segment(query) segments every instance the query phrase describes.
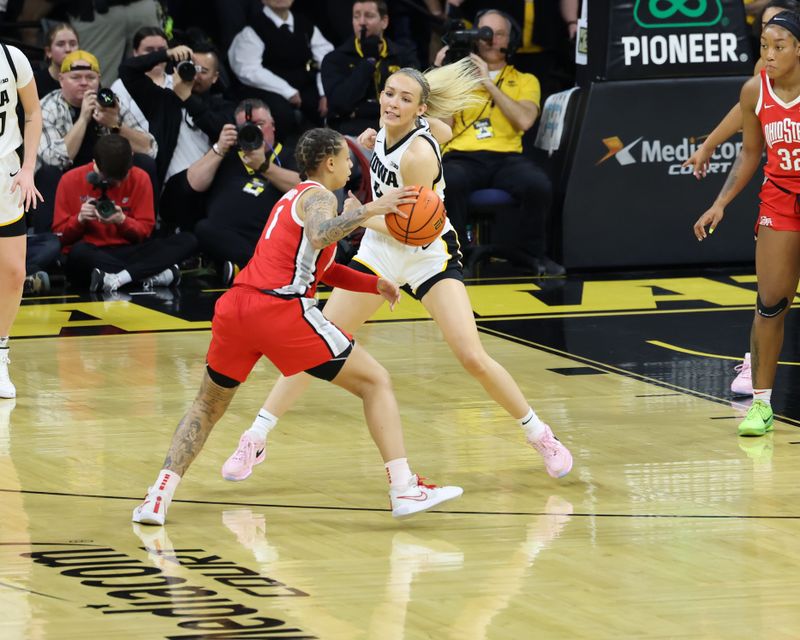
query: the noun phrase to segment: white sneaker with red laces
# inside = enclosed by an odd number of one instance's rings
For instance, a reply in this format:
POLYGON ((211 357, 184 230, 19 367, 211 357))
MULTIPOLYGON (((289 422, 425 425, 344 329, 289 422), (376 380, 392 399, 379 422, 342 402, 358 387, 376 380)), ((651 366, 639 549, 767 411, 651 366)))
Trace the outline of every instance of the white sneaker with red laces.
POLYGON ((133 510, 132 521, 136 523, 163 526, 165 522, 167 509, 169 502, 165 494, 154 487, 150 487, 146 496, 143 502, 133 510))
POLYGON ((424 478, 413 475, 407 487, 402 489, 390 489, 389 493, 393 518, 403 518, 431 508, 446 501, 460 497, 463 493, 463 488, 455 486, 440 486, 426 483, 424 478))

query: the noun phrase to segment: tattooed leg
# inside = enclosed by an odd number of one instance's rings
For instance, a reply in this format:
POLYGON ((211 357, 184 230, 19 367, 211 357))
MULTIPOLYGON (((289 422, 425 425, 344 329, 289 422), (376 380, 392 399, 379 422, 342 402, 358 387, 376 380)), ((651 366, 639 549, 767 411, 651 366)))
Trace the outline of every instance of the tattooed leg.
POLYGON ((200 390, 187 413, 180 422, 173 436, 171 444, 162 468, 173 471, 182 477, 199 453, 212 429, 227 409, 238 387, 230 388, 225 388, 215 384, 209 377, 205 371, 200 390))

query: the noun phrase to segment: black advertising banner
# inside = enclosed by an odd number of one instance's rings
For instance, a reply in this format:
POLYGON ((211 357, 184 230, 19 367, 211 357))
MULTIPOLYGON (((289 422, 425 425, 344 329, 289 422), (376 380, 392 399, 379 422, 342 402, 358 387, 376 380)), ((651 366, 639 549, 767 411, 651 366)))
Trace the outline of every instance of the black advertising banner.
POLYGON ((606 70, 605 77, 610 80, 735 75, 752 74, 753 62, 742 0, 611 0, 606 70))
POLYGON ((739 90, 748 77, 664 80, 592 84, 570 172, 563 211, 563 263, 569 268, 703 264, 754 260, 753 230, 757 215, 760 171, 726 211, 726 216, 715 235, 700 244, 695 238, 691 226, 710 205, 720 190, 742 143, 740 134, 720 146, 712 158, 708 177, 699 182, 682 163, 738 99, 739 90))

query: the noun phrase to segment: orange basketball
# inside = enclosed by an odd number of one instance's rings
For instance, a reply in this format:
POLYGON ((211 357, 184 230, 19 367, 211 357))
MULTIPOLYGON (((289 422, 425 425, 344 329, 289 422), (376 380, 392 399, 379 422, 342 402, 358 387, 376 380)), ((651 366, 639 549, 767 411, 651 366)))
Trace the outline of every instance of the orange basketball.
POLYGON ((405 218, 393 213, 387 214, 385 220, 388 229, 392 236, 400 242, 412 246, 420 246, 428 244, 437 238, 443 230, 446 220, 446 213, 444 204, 435 191, 427 187, 417 187, 419 194, 416 203, 399 205, 399 209, 409 216, 405 218))

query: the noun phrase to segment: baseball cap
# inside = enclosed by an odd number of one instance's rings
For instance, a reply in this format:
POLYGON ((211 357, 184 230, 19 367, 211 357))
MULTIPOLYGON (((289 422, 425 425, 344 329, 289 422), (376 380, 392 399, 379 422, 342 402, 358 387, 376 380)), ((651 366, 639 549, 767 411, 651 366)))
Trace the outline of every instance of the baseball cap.
POLYGON ((70 53, 63 59, 60 70, 63 73, 78 70, 91 70, 100 74, 100 69, 98 60, 94 55, 84 50, 77 50, 70 53))

